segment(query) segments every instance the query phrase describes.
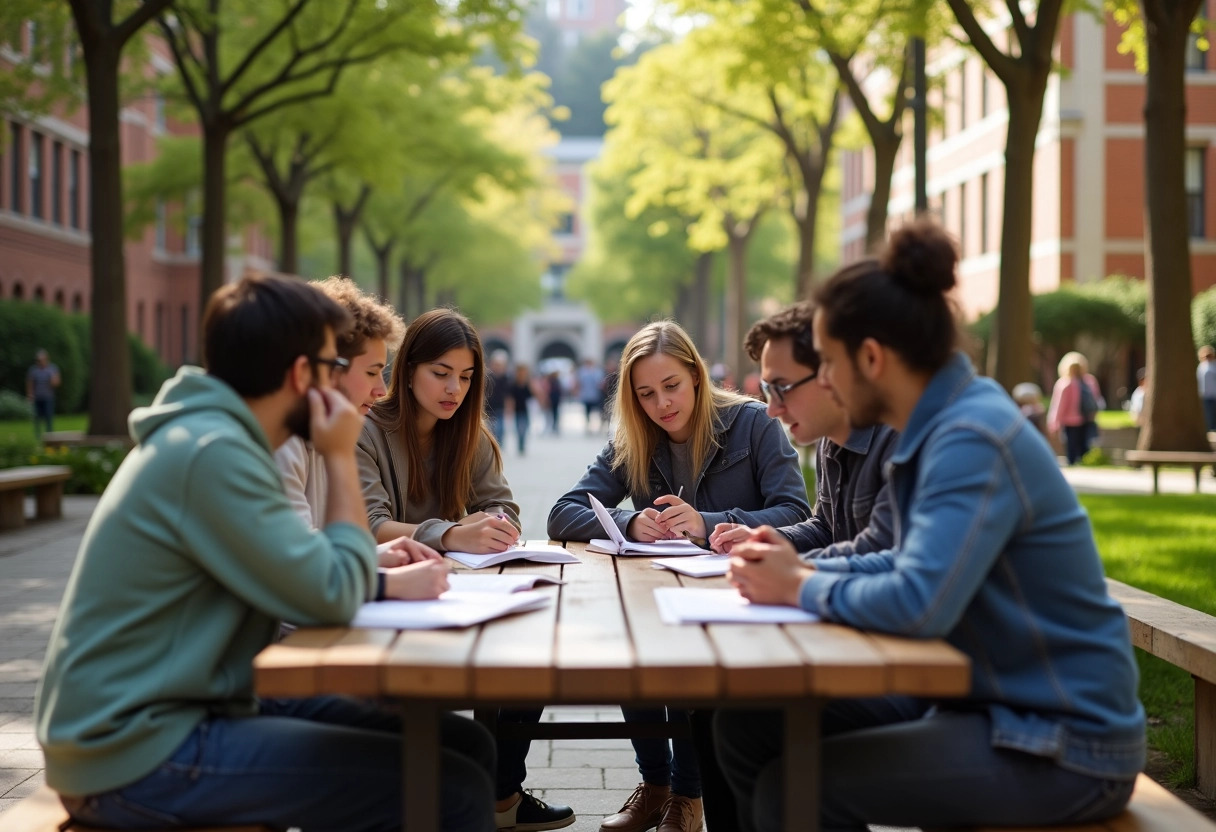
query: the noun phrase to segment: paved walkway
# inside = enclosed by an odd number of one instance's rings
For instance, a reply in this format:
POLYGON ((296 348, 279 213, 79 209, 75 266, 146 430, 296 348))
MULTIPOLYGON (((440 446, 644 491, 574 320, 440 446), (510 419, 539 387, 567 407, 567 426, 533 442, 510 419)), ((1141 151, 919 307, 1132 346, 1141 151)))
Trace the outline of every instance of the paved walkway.
MULTIPOLYGON (((53 621, 85 527, 98 498, 67 497, 64 519, 0 534, 0 716, 0 813, 42 784, 43 759, 32 732, 32 700, 53 621)), ((530 773, 528 784, 544 799, 571 804, 579 815, 574 832, 596 832, 603 816, 616 810, 639 780, 628 740, 535 741, 528 762, 530 773)), ((518 454, 511 434, 505 455, 506 473, 521 506, 525 537, 545 538, 548 507, 578 479, 604 443, 603 433, 586 434, 581 408, 571 405, 565 414, 560 437, 532 434, 524 457, 518 454)), ((1152 485, 1149 471, 1074 468, 1064 472, 1079 490, 1112 493, 1148 493, 1152 485)), ((547 710, 545 719, 619 719, 617 708, 557 709, 547 710)), ((1162 492, 1189 493, 1194 489, 1190 471, 1162 471, 1162 492)), ((1216 478, 1204 475, 1203 493, 1216 493, 1216 478)))

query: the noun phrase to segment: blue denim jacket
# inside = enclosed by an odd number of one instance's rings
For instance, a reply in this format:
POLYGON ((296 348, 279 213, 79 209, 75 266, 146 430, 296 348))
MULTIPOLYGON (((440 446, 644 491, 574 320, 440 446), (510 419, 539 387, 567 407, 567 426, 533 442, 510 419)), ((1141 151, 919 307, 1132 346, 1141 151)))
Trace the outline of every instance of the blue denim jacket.
MULTIPOLYGON (((811 512, 796 454, 778 421, 766 416, 764 404, 750 402, 727 407, 719 412, 715 434, 719 447, 702 466, 690 495, 687 489, 683 498, 699 510, 709 532, 718 522, 782 526, 804 520, 811 512)), ((653 503, 658 497, 674 493, 671 457, 668 442, 659 442, 651 466, 648 494, 631 494, 623 470, 613 470, 614 446, 609 441, 575 487, 556 502, 548 518, 548 532, 551 539, 583 541, 607 536, 591 509, 587 494, 594 494, 608 509, 623 534, 636 513, 648 507, 664 508, 653 503), (634 510, 615 508, 627 496, 631 498, 634 510)))
POLYGON ((909 637, 943 637, 971 658, 972 688, 966 700, 943 703, 943 707, 984 708, 992 718, 992 745, 1054 759, 1058 766, 1080 773, 1115 779, 1134 779, 1145 760, 1145 714, 1136 694, 1138 678, 1126 617, 1107 591, 1090 523, 1042 435, 1024 419, 1005 391, 991 380, 977 378, 966 356, 959 353, 933 377, 909 419, 889 466, 895 512, 895 546, 889 551, 814 562, 819 569, 802 584, 801 606, 832 621, 909 637))

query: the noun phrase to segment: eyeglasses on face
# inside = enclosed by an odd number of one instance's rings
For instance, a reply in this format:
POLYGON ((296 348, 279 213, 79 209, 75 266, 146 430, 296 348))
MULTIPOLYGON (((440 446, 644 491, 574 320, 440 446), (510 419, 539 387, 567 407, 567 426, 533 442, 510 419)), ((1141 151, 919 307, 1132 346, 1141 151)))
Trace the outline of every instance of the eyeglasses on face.
POLYGON ((331 371, 340 369, 343 370, 349 369, 350 365, 350 361, 344 357, 326 358, 317 356, 310 359, 313 363, 326 365, 330 367, 331 371))
POLYGON ((779 402, 784 403, 786 395, 796 388, 804 384, 813 380, 817 377, 817 370, 801 379, 787 384, 771 384, 763 380, 760 381, 760 387, 766 401, 772 401, 774 394, 779 402))

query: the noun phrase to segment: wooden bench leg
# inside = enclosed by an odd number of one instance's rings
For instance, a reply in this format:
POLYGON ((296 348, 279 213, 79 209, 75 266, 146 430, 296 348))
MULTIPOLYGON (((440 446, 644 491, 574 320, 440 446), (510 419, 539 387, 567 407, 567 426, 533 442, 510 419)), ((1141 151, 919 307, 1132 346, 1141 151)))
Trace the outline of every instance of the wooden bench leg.
POLYGON ((1159 494, 1158 476, 1159 470, 1159 465, 1151 462, 1152 478, 1153 483, 1152 492, 1155 495, 1159 494))
POLYGON ((1216 684, 1195 677, 1195 744, 1196 788, 1209 799, 1216 799, 1216 684))
POLYGON ((1195 491, 1196 494, 1200 493, 1200 481, 1201 475, 1202 465, 1194 465, 1195 491))
POLYGON ((36 517, 40 519, 54 519, 62 516, 63 482, 55 482, 39 486, 35 489, 36 509, 36 517))
POLYGON ((0 529, 13 529, 20 528, 25 525, 24 504, 24 489, 15 489, 0 492, 0 529))

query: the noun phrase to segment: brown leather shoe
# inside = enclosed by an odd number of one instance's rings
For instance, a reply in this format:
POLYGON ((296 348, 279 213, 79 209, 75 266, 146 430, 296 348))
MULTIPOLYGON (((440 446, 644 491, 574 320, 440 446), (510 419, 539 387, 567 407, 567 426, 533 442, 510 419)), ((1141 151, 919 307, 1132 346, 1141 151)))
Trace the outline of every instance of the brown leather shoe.
POLYGON ((691 798, 672 793, 662 807, 662 816, 656 832, 699 832, 703 825, 703 806, 701 798, 691 798))
POLYGON ((600 827, 600 832, 645 832, 657 826, 661 819, 663 810, 671 796, 669 786, 659 786, 642 782, 634 791, 624 804, 618 813, 604 818, 600 827))

